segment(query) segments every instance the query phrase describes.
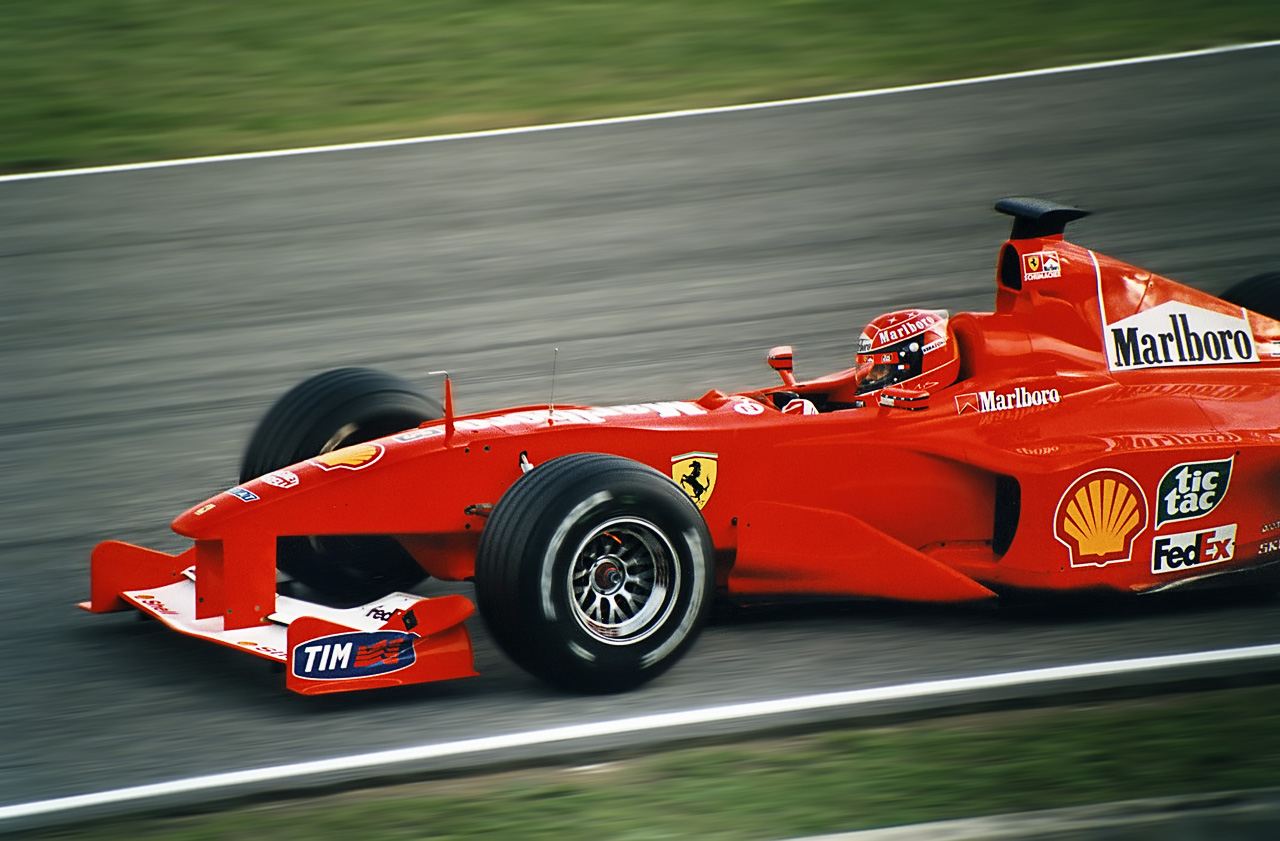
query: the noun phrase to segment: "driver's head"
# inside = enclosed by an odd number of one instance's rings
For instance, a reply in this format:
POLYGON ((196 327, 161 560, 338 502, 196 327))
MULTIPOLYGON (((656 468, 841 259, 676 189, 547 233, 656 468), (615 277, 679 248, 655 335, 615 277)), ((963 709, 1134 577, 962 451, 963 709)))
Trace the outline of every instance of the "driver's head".
POLYGON ((859 339, 857 366, 861 372, 856 391, 857 395, 867 395, 892 385, 903 384, 929 391, 946 387, 955 382, 959 368, 959 357, 955 342, 948 328, 948 312, 944 310, 905 310, 885 314, 872 321, 864 330, 859 339))

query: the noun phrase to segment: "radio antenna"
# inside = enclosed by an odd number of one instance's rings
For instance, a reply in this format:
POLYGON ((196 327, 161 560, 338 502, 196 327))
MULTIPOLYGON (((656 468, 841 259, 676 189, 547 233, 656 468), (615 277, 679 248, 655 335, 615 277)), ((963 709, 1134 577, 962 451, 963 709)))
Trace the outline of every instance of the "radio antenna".
POLYGON ((554 410, 554 390, 558 357, 558 347, 553 348, 553 361, 551 373, 551 383, 549 400, 548 405, 548 422, 552 424, 552 418, 554 410))
POLYGON ((452 439, 455 427, 454 422, 454 413, 450 375, 446 370, 428 372, 428 376, 443 376, 444 384, 444 424, 446 445, 452 439))

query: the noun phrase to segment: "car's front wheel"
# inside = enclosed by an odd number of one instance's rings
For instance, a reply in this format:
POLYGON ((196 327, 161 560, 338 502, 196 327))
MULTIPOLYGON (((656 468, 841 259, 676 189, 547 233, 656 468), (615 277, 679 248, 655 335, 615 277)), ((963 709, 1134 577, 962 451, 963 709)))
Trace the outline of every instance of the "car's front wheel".
MULTIPOLYGON (((346 367, 317 374, 285 393, 264 416, 251 438, 242 461, 239 480, 243 482, 327 452, 398 432, 444 415, 438 403, 399 377, 370 369, 346 367)), ((394 591, 412 588, 426 577, 426 572, 394 538, 383 536, 301 536, 280 538, 277 549, 277 567, 328 603, 350 605, 363 603, 394 591)))
POLYGON ((476 594, 480 612, 501 648, 527 671, 555 686, 580 692, 615 692, 633 688, 661 674, 684 654, 705 622, 714 588, 713 547, 703 517, 684 492, 662 474, 638 462, 611 455, 581 452, 550 460, 519 479, 499 500, 482 533, 476 564, 476 594))

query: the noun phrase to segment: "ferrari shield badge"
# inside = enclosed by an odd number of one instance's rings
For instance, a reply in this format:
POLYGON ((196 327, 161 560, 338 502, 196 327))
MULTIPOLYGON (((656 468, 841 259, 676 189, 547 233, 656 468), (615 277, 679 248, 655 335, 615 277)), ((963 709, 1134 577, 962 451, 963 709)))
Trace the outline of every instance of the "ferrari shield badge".
POLYGON ((686 493, 700 510, 705 506, 711 497, 715 487, 717 475, 717 453, 690 452, 672 458, 671 474, 673 479, 686 493))

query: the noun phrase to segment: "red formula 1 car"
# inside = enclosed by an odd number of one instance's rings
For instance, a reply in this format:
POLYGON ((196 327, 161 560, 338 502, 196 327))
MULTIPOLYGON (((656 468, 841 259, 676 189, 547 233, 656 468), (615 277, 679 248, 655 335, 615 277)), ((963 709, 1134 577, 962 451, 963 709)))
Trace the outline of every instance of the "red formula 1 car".
POLYGON ((286 663, 288 687, 310 694, 474 675, 466 620, 474 605, 462 595, 428 598, 402 593, 429 575, 449 581, 474 580, 478 610, 501 648, 528 671, 558 686, 581 691, 616 691, 638 685, 667 669, 693 642, 713 599, 822 594, 945 602, 989 599, 1013 592, 1156 592, 1271 574, 1280 559, 1280 329, 1275 275, 1249 279, 1219 299, 1063 240, 1064 227, 1087 212, 1036 199, 1004 199, 995 208, 1016 220, 998 256, 994 313, 909 310, 880 317, 862 333, 855 367, 808 382, 793 377, 790 347, 769 352, 782 383, 756 392, 619 406, 527 407, 455 417, 446 380, 443 407, 398 378, 360 368, 317 375, 284 395, 261 422, 248 447, 239 484, 178 516, 172 528, 195 544, 177 557, 113 541, 94 549, 90 611, 139 608, 178 630, 286 663), (277 592, 277 568, 319 595, 307 601, 277 592))

